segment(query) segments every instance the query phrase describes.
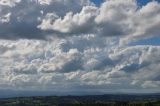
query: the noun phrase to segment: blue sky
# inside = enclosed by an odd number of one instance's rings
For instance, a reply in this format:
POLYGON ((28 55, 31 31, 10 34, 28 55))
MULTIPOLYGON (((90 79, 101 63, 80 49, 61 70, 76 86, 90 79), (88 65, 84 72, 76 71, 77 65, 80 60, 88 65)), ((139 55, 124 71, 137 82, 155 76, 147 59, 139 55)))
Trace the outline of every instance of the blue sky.
POLYGON ((104 0, 90 0, 99 6, 104 0))
POLYGON ((142 6, 147 4, 147 3, 151 1, 152 0, 137 0, 138 4, 142 6))
MULTIPOLYGON (((138 2, 140 5, 144 5, 151 1, 152 0, 138 0, 138 2)), ((103 0, 90 0, 93 2, 98 5, 99 5, 103 2, 105 1, 103 0)), ((156 0, 158 1, 160 0, 156 0)))
MULTIPOLYGON (((146 4, 151 1, 153 0, 137 0, 138 4, 142 6, 146 4)), ((93 2, 98 5, 99 5, 103 2, 105 1, 103 0, 90 0, 93 2)), ((160 0, 154 0, 159 2, 160 2, 160 0)))
POLYGON ((160 45, 160 37, 158 35, 157 37, 153 37, 144 39, 130 43, 129 45, 133 45, 131 46, 136 45, 152 45, 156 46, 160 45))
POLYGON ((160 2, 160 0, 137 0, 137 1, 141 6, 146 5, 148 2, 152 1, 156 1, 160 2))

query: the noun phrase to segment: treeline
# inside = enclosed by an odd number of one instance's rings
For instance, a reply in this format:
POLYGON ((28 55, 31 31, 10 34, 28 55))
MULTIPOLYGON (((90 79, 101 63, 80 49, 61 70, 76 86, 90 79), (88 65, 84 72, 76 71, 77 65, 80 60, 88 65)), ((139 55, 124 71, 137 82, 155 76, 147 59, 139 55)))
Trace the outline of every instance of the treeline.
POLYGON ((57 106, 160 106, 160 101, 143 101, 141 102, 117 102, 103 103, 87 103, 73 104, 60 104, 57 106))
POLYGON ((110 102, 106 103, 108 102, 104 103, 69 103, 67 104, 63 103, 65 104, 61 103, 63 104, 59 103, 60 104, 53 103, 49 103, 38 101, 11 101, 13 102, 9 101, 7 102, 6 100, 6 102, 2 102, 1 101, 0 106, 160 106, 160 101, 150 101, 134 102, 110 102))
POLYGON ((59 96, 41 97, 30 97, 16 98, 4 99, 0 99, 0 106, 160 106, 160 101, 159 96, 152 96, 149 98, 148 96, 146 99, 146 95, 144 96, 135 96, 133 99, 133 96, 127 96, 131 99, 126 99, 127 97, 126 95, 117 95, 119 96, 113 95, 108 96, 102 95, 104 96, 65 96, 59 97, 59 96))

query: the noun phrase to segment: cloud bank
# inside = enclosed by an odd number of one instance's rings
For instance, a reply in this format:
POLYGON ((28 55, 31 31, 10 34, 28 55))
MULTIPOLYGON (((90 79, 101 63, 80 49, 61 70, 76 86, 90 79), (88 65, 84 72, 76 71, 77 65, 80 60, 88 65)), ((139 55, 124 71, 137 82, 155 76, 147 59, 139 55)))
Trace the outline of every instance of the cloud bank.
POLYGON ((0 66, 2 71, 0 72, 1 78, 0 89, 25 90, 29 90, 33 91, 40 87, 43 91, 47 90, 49 91, 56 90, 61 91, 66 90, 70 91, 74 90, 78 91, 97 90, 97 91, 101 90, 104 92, 111 90, 119 90, 130 89, 131 91, 135 89, 143 89, 147 90, 151 89, 158 90, 160 86, 160 76, 159 72, 160 54, 160 46, 141 46, 119 47, 114 45, 115 39, 110 40, 112 44, 106 41, 108 40, 103 38, 98 38, 92 35, 88 35, 88 36, 69 39, 57 39, 52 42, 41 41, 33 40, 23 40, 3 42, 0 43, 0 66), (97 44, 94 43, 97 42, 97 44))

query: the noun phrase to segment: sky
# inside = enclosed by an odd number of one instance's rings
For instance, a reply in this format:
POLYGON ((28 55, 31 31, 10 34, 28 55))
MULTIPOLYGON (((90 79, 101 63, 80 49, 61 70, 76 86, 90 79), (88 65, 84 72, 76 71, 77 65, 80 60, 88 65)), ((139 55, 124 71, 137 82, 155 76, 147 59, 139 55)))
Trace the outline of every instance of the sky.
POLYGON ((159 0, 80 0, 0 0, 0 79, 0 98, 6 97, 38 95, 79 95, 92 94, 121 93, 151 93, 160 92, 160 19, 160 4, 159 0))

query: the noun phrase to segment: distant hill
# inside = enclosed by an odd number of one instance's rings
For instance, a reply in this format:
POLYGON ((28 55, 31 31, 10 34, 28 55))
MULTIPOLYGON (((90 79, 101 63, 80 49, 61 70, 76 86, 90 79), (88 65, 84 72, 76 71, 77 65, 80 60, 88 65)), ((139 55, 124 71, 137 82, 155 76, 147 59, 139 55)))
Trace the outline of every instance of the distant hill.
POLYGON ((46 96, 28 97, 22 97, 12 98, 0 99, 0 106, 160 106, 160 94, 109 94, 107 95, 97 95, 79 96, 46 96))

